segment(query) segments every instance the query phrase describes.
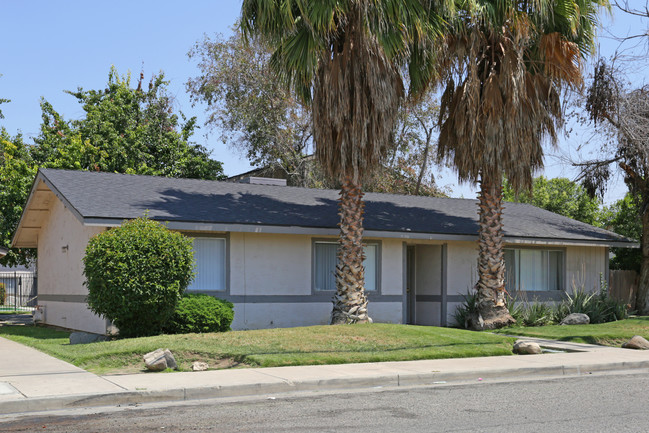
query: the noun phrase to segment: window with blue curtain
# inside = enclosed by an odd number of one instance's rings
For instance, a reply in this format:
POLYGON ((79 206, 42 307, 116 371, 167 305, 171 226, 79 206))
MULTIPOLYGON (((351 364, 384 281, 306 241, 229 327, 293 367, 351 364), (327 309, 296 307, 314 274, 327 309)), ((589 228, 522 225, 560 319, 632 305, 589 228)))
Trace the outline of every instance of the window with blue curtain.
MULTIPOLYGON (((337 254, 338 242, 332 242, 318 241, 314 243, 314 280, 315 290, 322 291, 327 290, 336 291, 335 276, 335 271, 337 260, 337 254)), ((376 243, 369 243, 364 246, 365 259, 363 263, 365 270, 365 289, 368 291, 376 291, 378 286, 378 251, 379 245, 376 243)))
POLYGON ((189 291, 226 291, 226 241, 222 238, 194 238, 193 243, 196 276, 194 280, 187 289, 189 291))
POLYGON ((506 288, 509 292, 516 291, 542 291, 563 290, 564 260, 564 252, 560 250, 532 249, 506 249, 504 254, 506 273, 506 288))

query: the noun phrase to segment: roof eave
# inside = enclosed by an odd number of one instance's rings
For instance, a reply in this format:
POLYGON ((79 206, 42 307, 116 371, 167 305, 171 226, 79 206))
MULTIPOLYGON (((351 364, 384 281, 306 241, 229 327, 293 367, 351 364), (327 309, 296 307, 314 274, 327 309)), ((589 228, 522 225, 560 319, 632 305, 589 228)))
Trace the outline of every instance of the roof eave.
MULTIPOLYGON (((196 232, 236 232, 282 234, 296 234, 325 236, 329 235, 334 236, 339 234, 338 228, 249 224, 196 222, 178 221, 162 221, 169 229, 181 231, 196 232)), ((546 238, 511 237, 504 237, 505 243, 518 244, 588 246, 638 248, 639 244, 619 241, 605 240, 560 239, 546 238)), ((466 241, 474 241, 478 240, 478 235, 464 234, 425 233, 418 232, 396 231, 365 230, 364 236, 370 238, 391 238, 421 240, 466 241)), ((124 219, 118 219, 94 217, 90 218, 84 218, 83 223, 89 226, 115 227, 121 225, 124 219)))
POLYGON ((34 248, 35 245, 28 243, 23 243, 21 240, 21 236, 26 218, 27 213, 29 212, 41 180, 45 185, 82 224, 84 223, 84 219, 80 213, 63 195, 46 176, 40 168, 35 177, 26 203, 23 209, 18 225, 11 242, 11 247, 22 248, 34 248))

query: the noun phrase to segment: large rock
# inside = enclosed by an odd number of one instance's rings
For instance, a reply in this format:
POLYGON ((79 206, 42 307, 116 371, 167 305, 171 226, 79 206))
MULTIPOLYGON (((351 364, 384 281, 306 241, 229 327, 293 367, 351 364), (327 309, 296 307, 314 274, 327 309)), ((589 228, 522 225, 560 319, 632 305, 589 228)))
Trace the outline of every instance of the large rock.
POLYGON ((92 333, 80 332, 71 332, 69 339, 69 345, 81 344, 85 344, 97 342, 106 341, 110 339, 106 336, 92 333))
POLYGON ((528 354, 542 354, 542 349, 538 344, 534 342, 525 341, 521 340, 517 340, 514 345, 513 350, 514 353, 523 355, 528 354))
POLYGON ((560 323, 560 325, 578 325, 589 324, 590 320, 589 316, 583 313, 571 313, 563 319, 560 323))
POLYGON ((143 356, 146 368, 152 371, 162 371, 168 368, 177 369, 177 364, 173 355, 168 349, 159 349, 148 353, 143 356))
POLYGON ((192 363, 191 367, 192 371, 204 371, 208 369, 208 364, 204 362, 196 361, 192 363))
POLYGON ((642 337, 642 336, 637 335, 635 336, 634 336, 627 342, 622 345, 623 348, 635 349, 640 350, 649 350, 649 341, 642 337))

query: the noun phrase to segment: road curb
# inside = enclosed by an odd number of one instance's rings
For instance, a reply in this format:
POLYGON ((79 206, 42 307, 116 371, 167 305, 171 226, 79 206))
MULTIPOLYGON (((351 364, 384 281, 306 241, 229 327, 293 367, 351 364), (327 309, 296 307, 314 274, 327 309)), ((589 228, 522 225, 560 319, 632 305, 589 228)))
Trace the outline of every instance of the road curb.
POLYGON ((539 377, 546 378, 568 376, 580 376, 596 372, 619 371, 629 371, 649 368, 649 361, 619 362, 600 364, 588 364, 564 366, 530 367, 507 369, 482 369, 448 372, 432 371, 428 373, 403 373, 379 374, 372 376, 306 380, 295 382, 284 380, 279 382, 154 390, 122 391, 107 393, 34 398, 17 398, 0 402, 0 415, 78 408, 133 405, 146 403, 177 402, 214 398, 240 397, 310 391, 326 391, 346 389, 367 389, 379 387, 391 387, 462 383, 491 379, 515 379, 539 377))

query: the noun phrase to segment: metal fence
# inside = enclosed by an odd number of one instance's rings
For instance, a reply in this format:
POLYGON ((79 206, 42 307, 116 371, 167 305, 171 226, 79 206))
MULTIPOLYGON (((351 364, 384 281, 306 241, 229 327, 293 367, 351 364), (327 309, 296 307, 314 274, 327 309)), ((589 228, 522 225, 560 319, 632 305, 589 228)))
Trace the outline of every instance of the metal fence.
POLYGON ((32 310, 37 304, 37 278, 33 273, 17 272, 4 272, 0 274, 0 310, 5 311, 32 310))

